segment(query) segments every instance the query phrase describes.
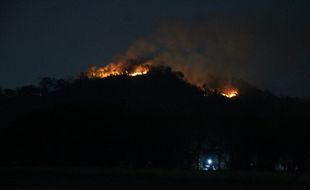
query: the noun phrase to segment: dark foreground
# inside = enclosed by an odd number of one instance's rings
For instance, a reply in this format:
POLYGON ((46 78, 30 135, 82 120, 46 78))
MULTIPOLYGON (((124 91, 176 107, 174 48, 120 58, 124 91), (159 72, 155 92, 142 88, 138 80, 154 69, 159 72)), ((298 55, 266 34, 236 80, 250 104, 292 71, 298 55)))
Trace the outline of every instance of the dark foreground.
POLYGON ((272 190, 279 189, 283 190, 290 189, 294 190, 305 189, 309 189, 310 185, 310 177, 305 175, 297 174, 263 173, 265 172, 215 172, 211 173, 191 171, 159 169, 91 169, 87 168, 81 169, 74 169, 70 168, 64 169, 53 169, 43 168, 28 169, 1 169, 1 177, 0 190, 8 189, 12 190, 19 189, 36 189, 40 190, 57 189, 64 189, 68 190, 77 189, 85 189, 89 190, 96 189, 107 189, 111 190, 118 189, 184 189, 196 190, 205 189, 211 190, 222 189, 239 189, 272 190))

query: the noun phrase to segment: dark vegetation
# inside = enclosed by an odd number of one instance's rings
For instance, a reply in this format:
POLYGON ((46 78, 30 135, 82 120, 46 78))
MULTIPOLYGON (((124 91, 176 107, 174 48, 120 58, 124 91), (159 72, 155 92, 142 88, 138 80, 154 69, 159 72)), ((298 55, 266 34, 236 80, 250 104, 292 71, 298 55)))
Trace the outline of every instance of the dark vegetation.
POLYGON ((220 156, 226 153, 230 155, 229 170, 274 170, 277 163, 285 164, 286 170, 306 172, 310 170, 309 130, 310 112, 310 101, 296 98, 278 97, 258 89, 239 80, 233 81, 240 90, 240 96, 230 99, 224 97, 216 93, 205 96, 200 90, 184 81, 181 74, 172 72, 166 68, 152 70, 149 74, 135 77, 119 76, 90 80, 83 77, 73 81, 67 81, 49 78, 43 78, 38 86, 26 86, 13 90, 7 89, 1 90, 0 103, 1 127, 0 147, 1 151, 0 164, 4 166, 92 166, 108 168, 116 167, 133 168, 179 168, 192 169, 197 167, 199 153, 204 149, 220 156))
POLYGON ((0 188, 3 190, 27 189, 36 190, 49 189, 66 190, 81 189, 94 190, 101 189, 124 190, 134 189, 140 190, 144 189, 157 190, 179 189, 184 190, 200 190, 204 189, 213 190, 277 190, 308 190, 310 183, 309 176, 294 174, 281 174, 266 172, 203 172, 179 170, 175 169, 171 170, 163 169, 121 169, 85 168, 65 168, 34 168, 2 169, 0 175, 0 188))

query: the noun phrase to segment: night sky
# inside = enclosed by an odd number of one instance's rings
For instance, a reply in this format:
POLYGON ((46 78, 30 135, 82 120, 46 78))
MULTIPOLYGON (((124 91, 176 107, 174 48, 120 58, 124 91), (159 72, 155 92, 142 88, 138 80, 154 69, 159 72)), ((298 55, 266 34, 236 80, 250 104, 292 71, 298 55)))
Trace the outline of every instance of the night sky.
POLYGON ((223 23, 219 33, 223 31, 229 32, 233 26, 246 30, 251 39, 248 47, 251 51, 240 50, 247 54, 247 58, 237 65, 238 70, 238 76, 263 89, 267 89, 277 94, 305 97, 310 97, 310 62, 310 3, 306 1, 281 0, 277 1, 265 0, 252 1, 248 0, 223 0, 219 1, 209 0, 156 0, 152 1, 142 0, 87 1, 73 0, 66 1, 58 0, 17 1, 13 0, 1 0, 0 5, 0 87, 5 88, 38 83, 40 77, 48 76, 68 79, 76 77, 81 71, 85 71, 90 63, 102 66, 111 62, 116 55, 125 51, 135 40, 148 35, 157 28, 159 22, 173 19, 181 22, 194 23, 201 21, 206 22, 210 21, 223 23), (226 28, 224 23, 229 23, 226 28))

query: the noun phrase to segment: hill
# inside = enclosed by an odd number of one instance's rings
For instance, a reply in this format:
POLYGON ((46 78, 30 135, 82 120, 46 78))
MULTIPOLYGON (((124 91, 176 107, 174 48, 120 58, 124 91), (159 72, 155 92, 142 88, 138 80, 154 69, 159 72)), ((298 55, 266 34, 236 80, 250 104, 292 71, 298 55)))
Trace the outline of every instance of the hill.
POLYGON ((262 91, 240 80, 235 80, 234 85, 241 91, 236 98, 227 98, 218 93, 214 92, 206 96, 205 92, 194 86, 189 84, 182 79, 182 74, 173 72, 169 69, 161 69, 152 71, 145 75, 131 77, 126 75, 112 76, 102 79, 93 79, 81 78, 69 83, 62 81, 62 86, 49 91, 47 86, 33 89, 13 96, 2 96, 1 101, 1 113, 4 119, 1 135, 1 145, 2 155, 0 163, 4 165, 60 165, 122 167, 148 167, 187 168, 208 169, 205 162, 212 157, 212 164, 214 169, 253 169, 305 171, 309 169, 309 152, 307 148, 309 141, 309 102, 299 99, 277 97, 267 92, 262 91))

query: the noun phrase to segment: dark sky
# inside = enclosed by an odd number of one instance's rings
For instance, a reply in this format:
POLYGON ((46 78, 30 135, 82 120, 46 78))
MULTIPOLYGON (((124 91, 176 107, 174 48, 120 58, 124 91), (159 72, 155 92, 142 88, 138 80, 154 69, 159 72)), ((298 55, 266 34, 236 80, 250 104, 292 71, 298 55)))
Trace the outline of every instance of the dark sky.
POLYGON ((310 4, 306 1, 281 0, 277 1, 265 0, 223 0, 219 1, 211 0, 156 0, 152 1, 142 0, 112 0, 108 1, 52 0, 23 1, 7 0, 0 1, 0 87, 13 87, 29 84, 36 84, 40 77, 49 76, 53 77, 70 78, 74 77, 80 72, 85 70, 89 64, 104 65, 110 62, 115 55, 126 50, 132 42, 141 37, 149 35, 154 29, 158 21, 173 18, 188 22, 213 18, 220 18, 228 23, 236 22, 249 29, 253 37, 252 50, 244 70, 243 78, 260 87, 279 94, 297 96, 310 96, 310 66, 309 62, 310 54, 309 44, 310 40, 310 4))

